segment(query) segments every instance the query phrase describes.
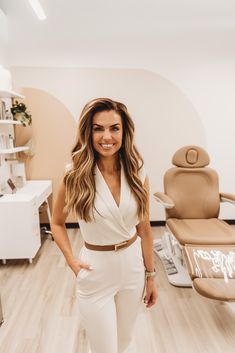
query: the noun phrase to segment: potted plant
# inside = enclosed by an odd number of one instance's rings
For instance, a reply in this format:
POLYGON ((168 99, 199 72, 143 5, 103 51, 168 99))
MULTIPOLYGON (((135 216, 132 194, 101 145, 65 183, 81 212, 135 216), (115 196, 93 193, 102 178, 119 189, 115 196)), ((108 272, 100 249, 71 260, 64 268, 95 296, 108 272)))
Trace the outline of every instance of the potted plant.
POLYGON ((14 120, 19 120, 25 128, 27 125, 31 125, 32 121, 32 119, 31 115, 27 110, 27 108, 25 104, 21 102, 20 104, 17 100, 16 100, 11 108, 11 112, 13 116, 14 120))

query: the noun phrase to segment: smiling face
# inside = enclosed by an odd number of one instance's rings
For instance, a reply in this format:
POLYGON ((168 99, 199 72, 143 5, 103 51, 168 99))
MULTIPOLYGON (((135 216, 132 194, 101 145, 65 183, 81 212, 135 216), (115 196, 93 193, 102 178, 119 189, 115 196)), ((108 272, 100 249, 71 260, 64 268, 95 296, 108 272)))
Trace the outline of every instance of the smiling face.
POLYGON ((121 147, 122 143, 123 129, 121 116, 113 110, 109 110, 111 111, 106 111, 98 112, 93 116, 92 129, 92 138, 93 146, 97 153, 101 156, 105 157, 109 157, 114 155, 118 152, 121 147))

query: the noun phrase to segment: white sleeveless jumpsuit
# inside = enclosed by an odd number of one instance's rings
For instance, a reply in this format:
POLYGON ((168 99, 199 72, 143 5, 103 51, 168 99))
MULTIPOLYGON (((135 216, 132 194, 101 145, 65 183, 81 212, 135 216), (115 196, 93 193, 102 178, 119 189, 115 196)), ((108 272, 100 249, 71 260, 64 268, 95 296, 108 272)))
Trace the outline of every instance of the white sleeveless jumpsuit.
MULTIPOLYGON (((94 251, 83 247, 79 255, 80 260, 89 264, 93 267, 92 271, 81 269, 77 276, 77 296, 80 313, 91 345, 92 353, 128 353, 133 334, 134 326, 143 296, 145 281, 145 271, 141 246, 141 240, 138 236, 136 241, 127 248, 116 251, 94 251)), ((125 176, 123 165, 121 165, 121 180, 120 203, 118 207, 104 178, 96 164, 95 171, 96 194, 94 215, 96 219, 91 222, 79 221, 80 228, 83 238, 87 243, 99 245, 108 245, 122 242, 136 235, 136 226, 139 222, 137 211, 137 203, 130 189, 125 176)), ((139 173, 143 183, 145 178, 145 170, 143 166, 139 173)))

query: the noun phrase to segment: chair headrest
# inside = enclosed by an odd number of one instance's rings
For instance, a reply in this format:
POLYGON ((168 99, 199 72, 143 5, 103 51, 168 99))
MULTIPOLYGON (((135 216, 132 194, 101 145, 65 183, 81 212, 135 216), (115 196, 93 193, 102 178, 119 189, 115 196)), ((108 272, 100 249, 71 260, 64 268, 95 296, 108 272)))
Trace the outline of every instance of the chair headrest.
POLYGON ((185 146, 176 151, 174 155, 173 156, 172 161, 173 165, 180 167, 189 168, 197 168, 204 167, 208 165, 210 161, 209 156, 206 151, 202 148, 198 146, 192 145, 188 145, 190 146, 185 146))

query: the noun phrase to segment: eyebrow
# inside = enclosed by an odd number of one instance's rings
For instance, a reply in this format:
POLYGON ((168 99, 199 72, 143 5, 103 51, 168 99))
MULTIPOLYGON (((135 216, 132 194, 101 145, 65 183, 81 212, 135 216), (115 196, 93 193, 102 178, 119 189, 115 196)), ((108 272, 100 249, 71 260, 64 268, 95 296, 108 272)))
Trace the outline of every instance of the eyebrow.
MULTIPOLYGON (((103 127, 103 125, 100 125, 95 123, 94 125, 93 123, 93 127, 95 125, 101 127, 103 127)), ((113 127, 121 124, 119 123, 117 123, 110 126, 113 127)))

